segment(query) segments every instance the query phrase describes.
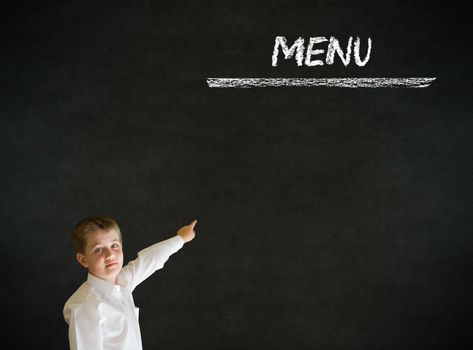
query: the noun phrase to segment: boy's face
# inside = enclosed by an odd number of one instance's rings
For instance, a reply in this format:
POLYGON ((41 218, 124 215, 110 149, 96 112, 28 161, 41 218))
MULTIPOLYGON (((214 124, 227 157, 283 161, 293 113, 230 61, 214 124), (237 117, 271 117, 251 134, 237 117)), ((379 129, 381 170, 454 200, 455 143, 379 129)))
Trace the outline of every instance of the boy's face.
POLYGON ((117 232, 113 229, 107 231, 103 230, 98 230, 89 234, 87 238, 87 242, 85 250, 85 254, 77 253, 76 257, 79 263, 84 267, 88 269, 89 273, 95 276, 113 283, 115 283, 117 276, 121 270, 123 263, 123 255, 122 246, 117 232))

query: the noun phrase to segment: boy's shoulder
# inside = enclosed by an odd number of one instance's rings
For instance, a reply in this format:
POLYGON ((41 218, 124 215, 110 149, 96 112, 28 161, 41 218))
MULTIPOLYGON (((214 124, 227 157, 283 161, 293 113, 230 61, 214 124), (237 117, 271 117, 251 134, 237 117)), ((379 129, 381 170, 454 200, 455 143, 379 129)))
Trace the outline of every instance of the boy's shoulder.
POLYGON ((74 305, 78 306, 80 305, 87 304, 91 302, 96 299, 95 295, 92 291, 93 288, 89 283, 85 282, 69 297, 65 304, 65 308, 67 307, 71 307, 74 305))
POLYGON ((82 310, 88 310, 89 313, 92 310, 96 310, 100 303, 96 295, 93 291, 93 287, 88 283, 84 282, 69 298, 65 303, 63 309, 63 314, 66 321, 68 324, 72 313, 73 314, 82 310))

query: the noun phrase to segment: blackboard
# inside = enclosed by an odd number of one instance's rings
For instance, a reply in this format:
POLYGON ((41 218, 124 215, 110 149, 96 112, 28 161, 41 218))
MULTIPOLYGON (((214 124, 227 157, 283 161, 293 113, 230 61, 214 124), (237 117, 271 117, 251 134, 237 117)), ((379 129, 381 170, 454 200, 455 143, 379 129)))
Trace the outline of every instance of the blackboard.
MULTIPOLYGON (((163 268, 137 288, 134 294, 139 311, 144 349, 470 349, 472 344, 472 223, 472 122, 471 5, 427 2, 247 1, 65 1, 29 4, 20 3, 3 10, 1 143, 2 181, 1 241, 6 331, 15 348, 67 349, 68 345, 62 306, 87 275, 75 260, 68 234, 82 216, 107 215, 118 220, 124 239, 125 260, 132 260, 141 248, 173 236, 178 228, 197 218, 197 238, 172 257, 163 268), (286 38, 288 47, 302 37, 306 48, 312 37, 338 38, 342 49, 350 37, 360 39, 363 56, 371 39, 371 55, 366 65, 344 64, 336 54, 334 64, 303 65, 279 52, 277 67, 271 64, 277 36, 286 38), (427 87, 266 86, 217 88, 208 86, 208 78, 326 79, 435 77, 427 87)), ((316 46, 327 51, 327 41, 316 46)))

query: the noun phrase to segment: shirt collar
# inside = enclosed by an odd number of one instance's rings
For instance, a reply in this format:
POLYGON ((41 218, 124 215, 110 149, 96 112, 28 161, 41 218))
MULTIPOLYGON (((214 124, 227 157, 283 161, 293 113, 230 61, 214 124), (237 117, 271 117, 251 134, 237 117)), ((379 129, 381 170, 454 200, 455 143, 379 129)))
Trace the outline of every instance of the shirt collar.
POLYGON ((96 290, 101 294, 103 298, 108 299, 111 295, 114 290, 120 288, 120 285, 114 284, 106 280, 99 278, 95 276, 90 273, 88 273, 87 282, 96 290))

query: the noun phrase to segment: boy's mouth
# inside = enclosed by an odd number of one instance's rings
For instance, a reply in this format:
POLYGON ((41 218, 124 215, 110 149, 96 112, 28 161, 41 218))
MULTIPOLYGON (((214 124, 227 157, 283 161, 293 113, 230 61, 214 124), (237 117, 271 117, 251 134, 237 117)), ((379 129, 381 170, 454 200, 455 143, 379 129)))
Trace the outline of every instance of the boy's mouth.
POLYGON ((119 264, 117 263, 119 262, 111 262, 113 263, 106 264, 105 267, 108 268, 113 267, 119 264))

